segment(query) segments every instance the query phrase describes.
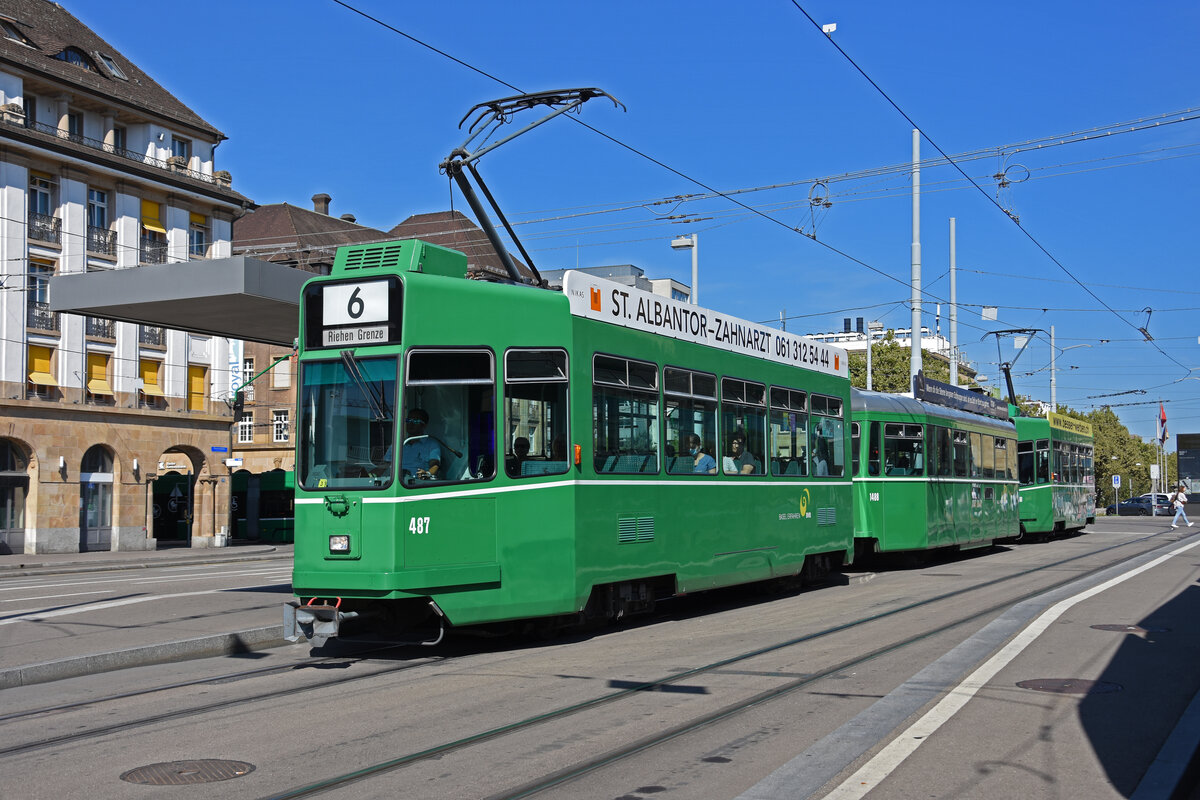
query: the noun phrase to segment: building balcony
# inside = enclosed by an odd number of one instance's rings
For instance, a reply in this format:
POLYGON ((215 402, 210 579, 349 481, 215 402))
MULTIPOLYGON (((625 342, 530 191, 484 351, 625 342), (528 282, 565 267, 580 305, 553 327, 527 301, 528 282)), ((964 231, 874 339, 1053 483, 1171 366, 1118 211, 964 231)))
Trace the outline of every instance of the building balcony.
POLYGON ((42 331, 59 332, 59 313, 49 310, 49 303, 33 300, 28 300, 26 323, 28 328, 42 331))
POLYGON ((30 212, 28 216, 28 238, 55 244, 61 244, 61 220, 51 215, 30 212))
POLYGON ((85 330, 87 336, 109 339, 115 339, 115 325, 114 320, 89 316, 85 320, 85 330))
POLYGON ((139 344, 147 345, 157 347, 165 347, 166 343, 165 338, 165 329, 157 326, 140 325, 138 338, 139 344))
POLYGON ((89 225, 87 231, 87 249, 92 252, 99 253, 110 256, 116 256, 117 238, 115 231, 89 225))
POLYGON ((167 243, 143 237, 140 242, 140 248, 139 259, 140 263, 149 264, 163 264, 167 262, 167 243))
POLYGON ((57 126, 39 122, 26 125, 23 116, 4 115, 0 120, 4 124, 66 140, 90 149, 110 154, 129 161, 167 171, 228 189, 231 184, 231 175, 225 171, 218 171, 212 174, 186 168, 177 161, 166 159, 157 159, 139 152, 119 147, 109 143, 59 129, 57 126))

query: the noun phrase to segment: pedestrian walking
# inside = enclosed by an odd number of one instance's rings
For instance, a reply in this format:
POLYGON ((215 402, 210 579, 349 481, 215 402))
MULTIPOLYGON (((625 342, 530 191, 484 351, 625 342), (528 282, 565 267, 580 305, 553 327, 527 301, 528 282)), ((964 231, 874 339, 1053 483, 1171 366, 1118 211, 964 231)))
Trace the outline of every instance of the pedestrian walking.
POLYGON ((1185 510, 1185 505, 1187 501, 1187 497, 1185 493, 1185 485, 1181 483, 1178 487, 1176 492, 1172 494, 1170 498, 1172 505, 1175 510, 1175 515, 1171 527, 1176 529, 1181 517, 1188 527, 1194 525, 1188 519, 1185 510))

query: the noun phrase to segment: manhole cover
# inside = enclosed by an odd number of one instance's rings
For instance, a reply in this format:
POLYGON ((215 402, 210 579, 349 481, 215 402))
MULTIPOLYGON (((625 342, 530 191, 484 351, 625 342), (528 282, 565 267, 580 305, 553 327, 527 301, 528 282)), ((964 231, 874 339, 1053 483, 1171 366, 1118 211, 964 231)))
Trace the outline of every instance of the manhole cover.
POLYGON ((1021 688, 1044 692, 1070 694, 1099 694, 1117 692, 1123 689, 1121 685, 1112 682, 1065 678, 1056 678, 1054 679, 1035 679, 1018 682, 1016 685, 1021 688))
POLYGON ((1167 632, 1170 629, 1152 626, 1148 627, 1144 626, 1123 624, 1099 624, 1090 626, 1093 629, 1103 631, 1135 633, 1139 634, 1167 632))
POLYGON ((136 784, 162 786, 199 784, 226 780, 243 776, 255 770, 255 766, 246 762, 218 759, 201 759, 158 763, 136 768, 123 773, 120 778, 125 781, 136 784))

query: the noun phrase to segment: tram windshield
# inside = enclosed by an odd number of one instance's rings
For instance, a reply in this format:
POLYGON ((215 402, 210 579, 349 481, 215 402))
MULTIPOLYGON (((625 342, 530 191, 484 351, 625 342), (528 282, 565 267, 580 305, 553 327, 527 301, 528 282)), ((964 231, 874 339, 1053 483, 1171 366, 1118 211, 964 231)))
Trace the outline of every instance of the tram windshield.
POLYGON ((299 404, 300 421, 297 472, 303 489, 349 488, 370 489, 389 486, 393 479, 395 415, 397 364, 395 357, 356 358, 349 356, 337 361, 306 362, 303 366, 299 404))

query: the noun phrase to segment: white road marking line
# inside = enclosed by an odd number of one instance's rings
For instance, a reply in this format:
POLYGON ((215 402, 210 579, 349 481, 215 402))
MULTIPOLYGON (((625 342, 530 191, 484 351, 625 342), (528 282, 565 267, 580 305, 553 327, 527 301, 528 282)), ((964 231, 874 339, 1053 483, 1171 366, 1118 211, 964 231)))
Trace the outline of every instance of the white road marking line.
POLYGON ((1014 659, 1064 613, 1073 606, 1200 545, 1197 541, 1174 550, 1141 566, 1057 603, 1033 621, 1004 647, 949 693, 926 714, 890 743, 865 765, 826 796, 826 800, 852 800, 863 797, 877 786, 923 743, 958 711, 1004 667, 1014 659))
POLYGON ((99 590, 101 591, 83 592, 44 596, 38 596, 22 598, 12 598, 4 600, 0 600, 0 602, 10 602, 37 601, 85 595, 108 593, 112 593, 112 590, 99 590))
POLYGON ((13 612, 12 616, 0 620, 0 626, 20 622, 37 622, 52 618, 159 600, 215 594, 226 592, 281 587, 288 587, 288 583, 273 584, 214 589, 190 592, 161 595, 147 595, 61 609, 30 609, 13 612))

